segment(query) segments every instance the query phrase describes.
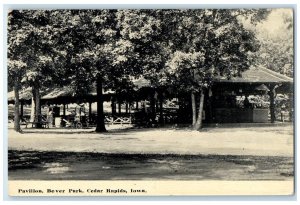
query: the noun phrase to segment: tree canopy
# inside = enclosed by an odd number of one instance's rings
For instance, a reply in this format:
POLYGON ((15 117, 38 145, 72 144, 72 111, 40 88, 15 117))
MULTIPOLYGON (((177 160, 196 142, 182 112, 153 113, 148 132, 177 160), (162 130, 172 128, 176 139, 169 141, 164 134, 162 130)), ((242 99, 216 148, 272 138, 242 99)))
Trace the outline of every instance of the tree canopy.
POLYGON ((270 11, 268 16, 257 24, 253 25, 245 23, 248 29, 254 31, 261 47, 257 53, 256 51, 255 60, 254 64, 258 65, 263 66, 269 69, 288 76, 291 77, 293 76, 294 64, 294 41, 293 34, 294 30, 293 27, 294 23, 293 18, 293 11, 290 9, 274 9, 270 11))
MULTIPOLYGON (((257 35, 257 25, 270 14, 270 10, 260 9, 198 9, 174 10, 152 9, 130 10, 102 10, 14 10, 9 13, 8 20, 8 56, 9 82, 15 82, 15 89, 17 93, 22 79, 25 85, 35 88, 37 97, 42 87, 67 85, 73 87, 78 95, 82 95, 88 92, 95 84, 97 88, 98 98, 97 116, 97 131, 105 131, 102 94, 102 88, 111 89, 118 91, 131 90, 133 86, 132 79, 142 76, 151 81, 153 87, 166 86, 172 86, 191 93, 193 108, 195 112, 195 95, 201 95, 198 120, 201 119, 204 89, 209 89, 213 76, 222 76, 228 78, 238 76, 256 62, 263 64, 268 67, 272 66, 285 68, 292 64, 292 53, 291 38, 273 38, 267 40, 257 35), (277 42, 289 42, 282 48, 277 42), (276 51, 276 55, 271 56, 271 50, 276 51), (14 80, 19 76, 18 81, 14 80)), ((292 26, 290 16, 286 15, 282 29, 290 31, 292 26)), ((291 69, 287 68, 288 76, 291 69)))

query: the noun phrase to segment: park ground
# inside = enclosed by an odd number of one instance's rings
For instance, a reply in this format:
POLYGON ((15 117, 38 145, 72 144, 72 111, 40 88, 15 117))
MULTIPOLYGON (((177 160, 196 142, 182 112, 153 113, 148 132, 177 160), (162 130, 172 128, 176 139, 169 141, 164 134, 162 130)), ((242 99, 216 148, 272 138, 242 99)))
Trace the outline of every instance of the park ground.
POLYGON ((139 154, 185 154, 196 155, 200 154, 233 155, 274 156, 281 156, 292 157, 294 149, 293 142, 293 127, 290 123, 285 125, 254 127, 219 127, 205 128, 201 131, 193 131, 188 128, 158 128, 136 129, 130 129, 124 125, 116 127, 112 126, 108 126, 108 133, 95 133, 93 129, 69 130, 71 129, 24 129, 22 134, 14 132, 13 129, 8 129, 8 150, 31 151, 52 151, 81 152, 139 154))
POLYGON ((91 180, 159 180, 163 179, 168 180, 293 180, 294 175, 293 142, 293 127, 289 124, 279 126, 247 127, 222 127, 204 128, 201 132, 193 131, 188 128, 161 128, 133 129, 128 126, 108 126, 108 132, 103 134, 95 133, 93 129, 63 129, 59 128, 41 129, 23 129, 23 133, 17 133, 8 128, 8 159, 9 179, 14 180, 70 180, 74 179, 91 180))

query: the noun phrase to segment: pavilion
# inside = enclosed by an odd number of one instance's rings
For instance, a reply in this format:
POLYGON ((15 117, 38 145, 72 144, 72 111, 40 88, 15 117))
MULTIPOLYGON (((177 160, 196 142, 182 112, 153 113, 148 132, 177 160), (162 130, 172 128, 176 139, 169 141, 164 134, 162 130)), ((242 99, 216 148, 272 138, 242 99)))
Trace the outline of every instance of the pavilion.
POLYGON ((292 108, 293 92, 293 79, 286 76, 263 67, 252 67, 241 74, 241 77, 234 77, 230 79, 222 78, 220 77, 215 79, 212 88, 211 100, 211 104, 206 107, 215 111, 209 116, 216 122, 268 122, 268 111, 270 114, 271 123, 275 121, 275 112, 276 102, 275 100, 276 94, 283 94, 288 95, 290 103, 290 108, 292 108), (231 97, 238 96, 250 96, 248 95, 266 96, 267 95, 269 99, 268 107, 264 107, 263 105, 256 105, 248 108, 239 109, 235 107, 225 106, 223 101, 223 109, 217 106, 218 97, 223 96, 231 97), (225 115, 230 116, 226 118, 221 117, 225 115))
MULTIPOLYGON (((289 96, 291 110, 293 107, 292 103, 293 97, 293 79, 291 78, 262 67, 253 67, 243 72, 240 77, 225 78, 220 76, 215 78, 210 89, 205 93, 204 113, 204 122, 211 123, 229 123, 260 122, 267 122, 269 121, 274 122, 276 118, 275 113, 276 103, 276 94, 281 93, 289 96), (250 95, 261 96, 268 100, 267 106, 258 106, 244 107, 237 104, 237 99, 244 100, 250 95)), ((161 118, 167 118, 168 113, 163 112, 163 101, 162 97, 157 98, 157 93, 165 92, 150 86, 149 82, 143 78, 133 81, 137 88, 130 95, 126 94, 118 96, 118 93, 114 91, 106 91, 103 93, 104 101, 111 102, 112 115, 121 114, 121 103, 126 102, 126 114, 128 106, 132 103, 136 102, 135 110, 139 110, 139 102, 148 100, 150 103, 150 112, 153 112, 161 118), (116 103, 119 103, 119 113, 116 112, 116 103)), ((84 102, 89 104, 89 116, 92 116, 91 109, 91 104, 96 101, 97 93, 93 91, 85 95, 80 96, 76 96, 73 90, 70 87, 56 88, 46 90, 42 92, 41 105, 63 105, 63 116, 67 115, 65 105, 72 103, 80 103, 84 102)), ((191 106, 189 103, 189 95, 185 99, 185 106, 179 106, 178 116, 184 113, 178 123, 184 122, 188 123, 191 119, 191 106)), ((21 112, 23 116, 23 104, 31 104, 32 95, 30 87, 20 92, 21 112)), ((14 103, 14 96, 11 91, 8 95, 8 103, 14 103)), ((167 95, 164 93, 163 97, 176 98, 180 98, 175 94, 167 95)))

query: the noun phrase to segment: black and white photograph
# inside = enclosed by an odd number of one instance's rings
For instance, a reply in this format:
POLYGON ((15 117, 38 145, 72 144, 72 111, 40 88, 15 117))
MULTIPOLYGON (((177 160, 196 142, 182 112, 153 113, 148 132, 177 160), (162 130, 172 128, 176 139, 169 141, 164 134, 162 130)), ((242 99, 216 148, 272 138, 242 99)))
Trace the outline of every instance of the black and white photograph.
POLYGON ((275 8, 240 8, 137 9, 12 9, 7 11, 7 90, 8 173, 9 191, 10 196, 42 196, 54 194, 66 196, 137 195, 203 195, 206 184, 212 183, 217 189, 211 188, 209 194, 219 195, 222 188, 225 194, 238 194, 240 182, 242 195, 292 195, 294 191, 295 166, 294 145, 294 11, 293 7, 275 8), (266 183, 254 188, 246 183, 266 183), (59 181, 59 186, 44 186, 59 181), (227 190, 223 183, 230 183, 231 189, 227 190), (70 185, 75 180, 76 186, 70 185))

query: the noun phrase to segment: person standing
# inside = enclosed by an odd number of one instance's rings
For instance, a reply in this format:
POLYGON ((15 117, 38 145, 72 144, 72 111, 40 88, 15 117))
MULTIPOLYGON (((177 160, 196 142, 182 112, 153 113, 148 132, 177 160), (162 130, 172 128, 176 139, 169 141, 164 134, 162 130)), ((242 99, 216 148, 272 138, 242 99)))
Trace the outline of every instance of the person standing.
POLYGON ((251 102, 250 104, 248 97, 250 96, 246 95, 245 97, 244 104, 244 108, 251 108, 251 102))
POLYGON ((49 126, 49 127, 53 127, 53 113, 54 115, 53 110, 52 108, 49 108, 49 111, 47 117, 47 122, 49 126))

